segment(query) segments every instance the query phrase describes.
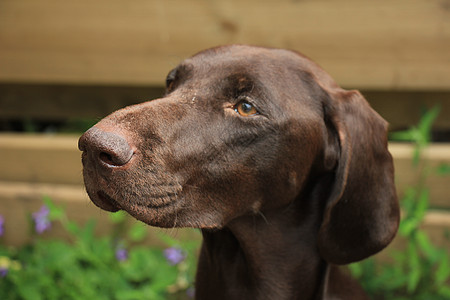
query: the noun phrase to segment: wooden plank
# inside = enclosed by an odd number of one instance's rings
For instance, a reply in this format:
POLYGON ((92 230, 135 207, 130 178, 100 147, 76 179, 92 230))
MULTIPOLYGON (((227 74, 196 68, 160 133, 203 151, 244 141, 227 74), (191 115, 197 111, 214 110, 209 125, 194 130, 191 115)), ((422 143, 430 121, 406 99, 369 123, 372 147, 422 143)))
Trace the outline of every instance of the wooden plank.
POLYGON ((422 224, 421 229, 425 230, 429 236, 432 243, 438 245, 447 249, 450 251, 450 239, 448 238, 450 233, 450 213, 447 211, 429 210, 425 216, 422 224))
MULTIPOLYGON (((82 186, 51 184, 15 182, 0 182, 0 213, 5 219, 5 233, 1 241, 8 245, 18 246, 30 241, 30 214, 38 210, 43 203, 43 196, 49 197, 58 205, 65 209, 69 219, 81 225, 92 219, 97 221, 96 234, 101 235, 113 232, 113 226, 108 219, 108 213, 98 208, 90 202, 82 186)), ((440 246, 450 248, 450 241, 445 236, 445 232, 450 226, 450 213, 446 211, 430 210, 423 220, 422 227, 429 235, 433 243, 440 246)), ((189 229, 162 229, 151 227, 145 241, 146 244, 162 247, 165 246, 158 237, 158 234, 163 233, 182 240, 199 240, 200 236, 197 232, 189 229)), ((47 237, 64 237, 68 236, 62 227, 54 225, 51 231, 43 235, 47 237)), ((404 247, 405 241, 401 237, 397 237, 389 249, 404 247)), ((377 256, 383 260, 387 260, 386 250, 377 256)), ((127 222, 132 222, 130 217, 127 222)))
MULTIPOLYGON (((78 136, 28 135, 0 134, 0 177, 0 181, 65 184, 82 185, 81 166, 81 154, 77 148, 77 142, 78 136)), ((417 172, 412 165, 412 146, 408 144, 396 143, 390 143, 389 147, 394 159, 396 171, 396 178, 399 195, 402 195, 407 187, 416 185, 418 181, 417 172)), ((430 187, 430 196, 432 205, 439 207, 450 207, 449 178, 431 173, 427 178, 426 184, 430 187)), ((450 164, 450 144, 433 144, 424 151, 424 159, 428 162, 429 168, 434 168, 443 163, 450 164)))
POLYGON ((77 141, 78 137, 74 136, 31 135, 0 134, 0 164, 2 167, 0 170, 0 180, 28 182, 35 183, 55 183, 74 184, 81 185, 83 181, 81 175, 81 153, 77 147, 77 141))
MULTIPOLYGON (((29 118, 42 121, 47 120, 65 121, 69 118, 100 118, 120 108, 130 105, 161 97, 164 93, 164 88, 160 86, 121 86, 95 85, 11 84, 0 84, 0 120, 23 120, 29 118)), ((361 91, 374 109, 390 123, 390 130, 396 130, 408 128, 418 123, 424 111, 436 105, 441 105, 441 112, 433 126, 435 130, 450 131, 450 91, 394 91, 364 90, 361 91)))
POLYGON ((0 84, 0 119, 15 119, 34 118, 40 120, 64 120, 68 118, 101 118, 118 109, 126 106, 158 98, 164 94, 164 89, 160 87, 129 86, 68 85, 36 84, 0 84))
MULTIPOLYGON (((440 113, 433 124, 433 130, 437 131, 445 131, 449 132, 450 128, 450 92, 438 91, 381 91, 367 90, 362 92, 372 107, 384 118, 389 122, 389 127, 391 131, 407 129, 418 124, 425 111, 430 109, 435 106, 440 106, 440 113)), ((450 141, 447 134, 446 141, 450 141)))
POLYGON ((243 43, 286 48, 298 50, 313 58, 334 76, 341 85, 356 88, 397 89, 448 89, 450 85, 450 12, 448 2, 440 0, 385 0, 375 1, 364 0, 318 1, 222 0, 211 1, 203 0, 171 1, 137 0, 131 3, 125 0, 70 0, 66 1, 46 0, 2 0, 0 6, 0 82, 35 82, 161 85, 168 70, 181 60, 202 49, 221 44, 243 43))
POLYGON ((389 149, 394 159, 395 174, 397 190, 398 194, 402 197, 408 188, 417 186, 421 181, 418 171, 421 170, 429 174, 425 177, 424 186, 429 187, 430 195, 430 204, 433 206, 450 208, 450 176, 442 176, 437 174, 436 170, 439 165, 444 164, 450 165, 450 144, 432 144, 422 152, 422 164, 417 168, 413 166, 412 162, 413 148, 410 144, 402 143, 389 143, 389 149))
MULTIPOLYGON (((448 236, 450 225, 450 213, 447 211, 429 210, 426 214, 421 224, 420 228, 425 231, 431 242, 435 247, 439 247, 441 249, 450 249, 450 240, 448 236)), ((375 256, 376 260, 383 262, 388 262, 392 263, 392 258, 391 251, 396 250, 405 250, 408 245, 408 240, 398 234, 397 235, 389 246, 375 256)))

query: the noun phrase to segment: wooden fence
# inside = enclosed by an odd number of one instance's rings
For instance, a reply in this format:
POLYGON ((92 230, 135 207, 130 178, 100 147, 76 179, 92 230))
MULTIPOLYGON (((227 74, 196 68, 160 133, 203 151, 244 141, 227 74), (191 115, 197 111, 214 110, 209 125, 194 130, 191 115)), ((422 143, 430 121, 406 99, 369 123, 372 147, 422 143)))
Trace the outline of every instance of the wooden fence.
MULTIPOLYGON (((287 48, 300 51, 318 62, 344 87, 361 89, 373 107, 390 122, 392 129, 405 128, 417 123, 423 110, 437 104, 441 105, 441 113, 435 125, 436 132, 450 132, 450 0, 346 0, 331 1, 327 0, 262 0, 197 0, 175 1, 149 0, 66 0, 1 0, 0 5, 0 120, 14 120, 28 118, 42 120, 64 120, 68 118, 101 117, 120 107, 161 96, 165 75, 181 60, 203 49, 221 44, 238 43, 287 48)), ((1 133, 0 140, 0 213, 7 216, 7 224, 16 230, 6 230, 5 242, 12 244, 24 243, 27 235, 27 221, 24 213, 39 208, 41 196, 46 195, 68 206, 70 216, 82 222, 92 217, 102 220, 99 230, 107 230, 106 215, 89 202, 82 186, 80 156, 76 146, 77 136, 20 135, 1 133)), ((450 179, 433 175, 428 179, 433 207, 445 209, 434 210, 427 215, 425 225, 435 239, 442 243, 442 232, 450 228, 450 179)), ((415 179, 411 164, 411 145, 391 143, 390 148, 394 155, 400 196, 415 179)), ((426 153, 431 165, 450 162, 450 143, 432 144, 426 153)))
POLYGON ((182 59, 208 47, 231 43, 242 43, 294 49, 302 52, 321 64, 341 85, 362 89, 412 89, 439 90, 448 89, 450 85, 450 5, 448 0, 381 0, 377 1, 345 0, 336 1, 320 0, 188 0, 182 1, 136 0, 132 2, 125 0, 70 0, 66 1, 48 0, 1 0, 0 6, 0 82, 38 82, 90 84, 161 85, 167 72, 182 59))

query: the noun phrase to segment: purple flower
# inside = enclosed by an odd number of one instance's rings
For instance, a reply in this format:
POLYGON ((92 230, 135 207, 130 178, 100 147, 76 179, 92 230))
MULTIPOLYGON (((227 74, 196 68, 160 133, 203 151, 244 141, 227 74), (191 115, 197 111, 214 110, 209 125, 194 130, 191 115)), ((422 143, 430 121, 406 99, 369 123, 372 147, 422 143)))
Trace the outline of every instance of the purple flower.
POLYGON ((186 294, 188 297, 189 298, 193 299, 195 296, 195 288, 193 287, 191 287, 186 290, 186 294))
POLYGON ((0 267, 0 277, 4 277, 6 276, 8 272, 8 268, 4 267, 0 267))
POLYGON ((164 250, 164 255, 168 262, 172 265, 176 265, 182 262, 186 257, 185 253, 181 250, 181 249, 172 247, 164 250))
POLYGON ((0 216, 0 235, 1 237, 4 233, 4 218, 1 214, 0 216))
POLYGON ((35 230, 38 234, 42 234, 46 230, 50 229, 51 225, 51 223, 48 217, 50 212, 47 206, 43 205, 39 211, 32 214, 35 224, 35 230))
POLYGON ((123 261, 127 260, 128 256, 128 251, 126 249, 122 248, 118 248, 116 251, 116 259, 119 261, 123 261))

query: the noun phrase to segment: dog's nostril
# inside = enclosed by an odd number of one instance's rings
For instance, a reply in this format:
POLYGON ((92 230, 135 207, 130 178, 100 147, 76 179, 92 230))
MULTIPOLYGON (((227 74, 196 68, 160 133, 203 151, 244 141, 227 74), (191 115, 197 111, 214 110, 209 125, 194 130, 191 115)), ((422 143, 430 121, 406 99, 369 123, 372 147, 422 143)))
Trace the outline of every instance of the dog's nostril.
POLYGON ((114 165, 114 162, 111 155, 107 153, 103 152, 101 152, 99 156, 100 160, 108 164, 113 165, 114 165))
POLYGON ((132 150, 130 149, 113 149, 117 151, 115 152, 109 153, 105 152, 101 152, 99 153, 99 157, 100 161, 108 165, 113 166, 122 166, 128 163, 131 158, 133 154, 132 150))
POLYGON ((116 133, 111 132, 107 132, 95 127, 90 129, 80 138, 79 145, 80 150, 84 151, 90 158, 95 160, 108 166, 122 166, 128 163, 133 156, 134 152, 124 137, 116 133))

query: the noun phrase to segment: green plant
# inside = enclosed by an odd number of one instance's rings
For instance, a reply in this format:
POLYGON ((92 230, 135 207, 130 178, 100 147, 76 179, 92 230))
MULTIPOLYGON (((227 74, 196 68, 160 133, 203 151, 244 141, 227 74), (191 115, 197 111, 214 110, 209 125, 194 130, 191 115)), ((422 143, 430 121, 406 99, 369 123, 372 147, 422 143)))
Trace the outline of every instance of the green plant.
POLYGON ((430 133, 433 122, 439 113, 439 107, 436 107, 425 113, 418 126, 406 131, 393 133, 391 139, 414 142, 413 166, 419 174, 417 184, 407 189, 401 201, 402 217, 398 233, 406 243, 405 249, 401 251, 392 251, 392 261, 388 263, 377 262, 372 258, 350 266, 353 275, 359 278, 364 287, 374 299, 407 299, 411 300, 418 299, 450 299, 450 287, 446 284, 450 279, 450 258, 447 251, 432 244, 427 234, 421 227, 422 222, 429 207, 429 189, 426 185, 426 178, 433 172, 437 172, 443 175, 448 174, 449 166, 445 165, 440 166, 437 170, 429 167, 422 155, 423 151, 430 143, 430 133))
POLYGON ((194 275, 196 251, 199 242, 181 243, 167 236, 161 237, 174 252, 179 254, 176 261, 164 254, 163 249, 145 246, 140 243, 147 235, 147 226, 136 221, 131 221, 121 212, 113 214, 111 219, 115 226, 114 234, 98 237, 94 234, 95 221, 89 221, 83 227, 69 220, 62 208, 57 206, 47 198, 43 209, 33 215, 35 229, 39 233, 50 229, 51 224, 60 223, 70 236, 70 241, 44 239, 36 233, 32 243, 19 248, 6 247, 0 244, 0 300, 17 299, 115 299, 119 300, 138 299, 187 299, 186 292, 191 290, 194 275))

